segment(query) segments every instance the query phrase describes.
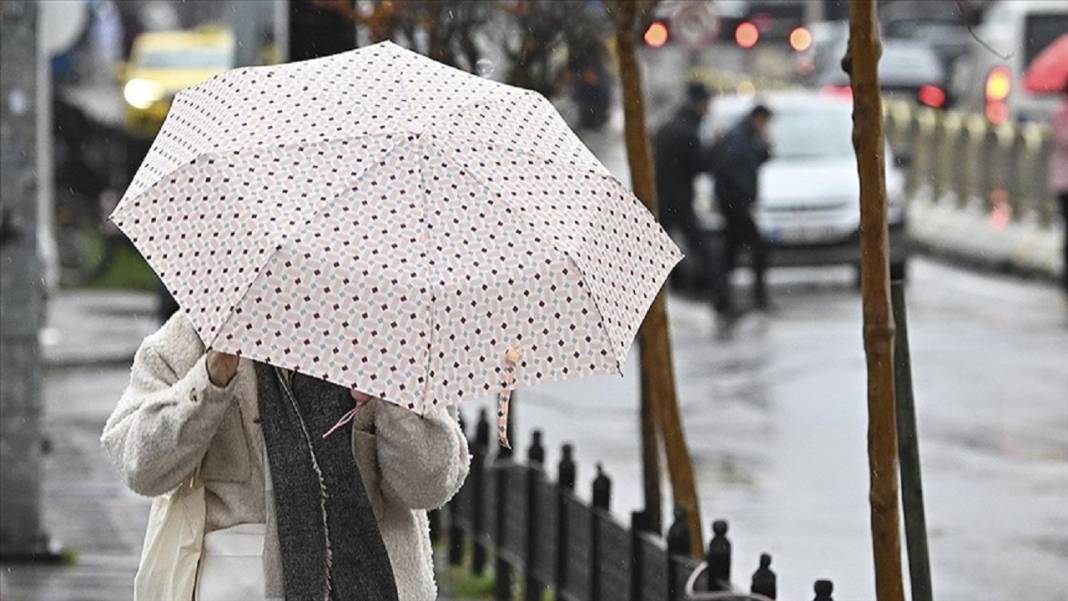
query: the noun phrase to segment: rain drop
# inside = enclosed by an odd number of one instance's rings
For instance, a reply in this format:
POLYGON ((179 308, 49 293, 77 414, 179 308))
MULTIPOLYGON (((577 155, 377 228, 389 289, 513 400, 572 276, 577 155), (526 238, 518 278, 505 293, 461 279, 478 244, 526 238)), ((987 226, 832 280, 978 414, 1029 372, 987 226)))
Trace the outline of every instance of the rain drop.
POLYGON ((495 67, 494 63, 490 60, 483 57, 476 62, 476 73, 481 77, 489 77, 493 74, 495 67))

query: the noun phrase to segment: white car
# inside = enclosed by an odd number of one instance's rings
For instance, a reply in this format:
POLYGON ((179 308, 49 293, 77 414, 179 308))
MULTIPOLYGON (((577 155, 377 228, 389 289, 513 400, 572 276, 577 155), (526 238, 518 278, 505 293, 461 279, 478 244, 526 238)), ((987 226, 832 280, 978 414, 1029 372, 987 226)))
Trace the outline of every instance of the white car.
MULTIPOLYGON (((762 234, 772 247, 771 265, 790 266, 859 264, 859 181, 852 141, 851 101, 838 96, 809 92, 784 92, 771 94, 754 99, 735 96, 715 98, 703 127, 707 138, 715 138, 746 117, 756 101, 768 106, 773 113, 770 129, 772 156, 760 169, 757 201, 754 207, 755 220, 762 234)), ((886 182, 888 198, 888 217, 891 242, 891 272, 894 277, 905 277, 908 254, 905 226, 905 177, 896 166, 888 146, 886 152, 886 182)), ((717 234, 723 227, 711 196, 713 187, 709 180, 698 187, 698 208, 709 230, 717 234)))

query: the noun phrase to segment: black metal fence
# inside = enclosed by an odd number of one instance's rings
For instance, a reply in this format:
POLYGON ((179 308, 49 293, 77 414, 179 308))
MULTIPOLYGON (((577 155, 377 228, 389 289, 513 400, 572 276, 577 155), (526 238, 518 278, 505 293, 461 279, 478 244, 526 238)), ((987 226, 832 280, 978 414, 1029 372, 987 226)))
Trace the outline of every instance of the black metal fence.
MULTIPOLYGON (((447 506, 432 516, 432 534, 437 541, 446 536, 449 565, 460 566, 470 551, 469 570, 482 575, 493 557, 495 600, 512 600, 517 587, 528 601, 539 601, 547 588, 555 591, 555 599, 566 601, 681 601, 687 598, 732 601, 776 599, 776 576, 770 568, 771 556, 763 554, 748 586, 741 588, 731 582, 732 556, 726 520, 716 520, 703 564, 688 556, 689 536, 685 512, 678 511, 666 538, 651 530, 642 512, 633 512, 630 525, 621 524, 610 514, 611 482, 598 463, 589 505, 575 494, 575 468, 572 445, 563 445, 555 483, 546 475, 540 432, 535 431, 524 461, 517 460, 508 449, 499 448, 495 454, 490 454, 489 425, 483 411, 471 442, 472 468, 463 488, 447 506), (686 583, 699 568, 695 595, 687 596, 686 583)), ((816 581, 814 601, 831 601, 832 584, 827 580, 816 581)))

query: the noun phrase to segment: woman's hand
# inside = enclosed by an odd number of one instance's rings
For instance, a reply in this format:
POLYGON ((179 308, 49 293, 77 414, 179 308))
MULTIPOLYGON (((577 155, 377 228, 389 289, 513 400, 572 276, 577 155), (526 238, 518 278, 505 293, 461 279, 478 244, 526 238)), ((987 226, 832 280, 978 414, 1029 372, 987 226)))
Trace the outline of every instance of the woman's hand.
POLYGON ((372 396, 354 389, 350 389, 350 393, 352 398, 356 404, 355 408, 358 410, 364 406, 372 400, 372 396))
POLYGON ((210 381, 214 385, 218 387, 224 387, 228 385, 236 373, 239 362, 239 357, 230 354, 214 351, 208 351, 206 358, 206 365, 210 381))

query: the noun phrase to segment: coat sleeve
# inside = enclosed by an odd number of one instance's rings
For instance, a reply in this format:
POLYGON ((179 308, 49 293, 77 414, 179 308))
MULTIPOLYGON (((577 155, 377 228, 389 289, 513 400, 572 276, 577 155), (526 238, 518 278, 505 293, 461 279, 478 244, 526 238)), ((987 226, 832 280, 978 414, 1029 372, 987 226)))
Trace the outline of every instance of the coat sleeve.
POLYGON ((450 500, 463 484, 469 470, 469 454, 467 441, 455 417, 445 408, 435 408, 423 416, 388 402, 375 400, 374 423, 382 494, 391 501, 411 509, 432 509, 442 506, 450 500))
POLYGON ((105 425, 101 439, 102 445, 132 491, 147 496, 156 496, 169 492, 190 475, 201 461, 233 398, 234 379, 225 387, 214 386, 209 380, 202 348, 188 348, 200 342, 181 331, 187 324, 177 323, 185 317, 178 315, 145 340, 136 353, 129 383, 105 425), (181 357, 193 357, 201 355, 191 366, 181 357))

